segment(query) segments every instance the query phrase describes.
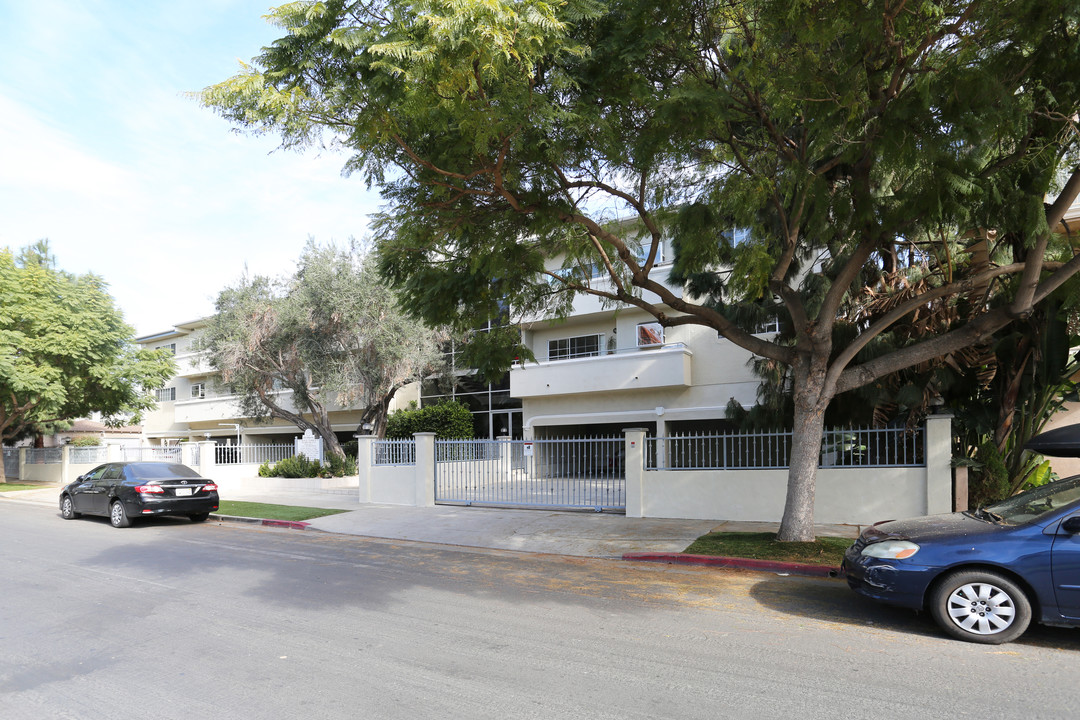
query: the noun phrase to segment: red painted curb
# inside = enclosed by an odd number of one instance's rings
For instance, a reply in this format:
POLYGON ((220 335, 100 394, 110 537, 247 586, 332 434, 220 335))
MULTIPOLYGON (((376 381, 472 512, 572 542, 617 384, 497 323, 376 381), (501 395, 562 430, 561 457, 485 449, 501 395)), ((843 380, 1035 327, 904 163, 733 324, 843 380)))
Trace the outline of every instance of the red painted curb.
POLYGON ((236 522, 252 524, 258 524, 263 526, 302 530, 307 529, 311 524, 307 522, 297 521, 289 521, 232 516, 211 513, 211 517, 220 521, 236 522))
POLYGON ((621 559, 631 561, 664 562, 675 564, 700 565, 758 570, 815 577, 839 577, 840 572, 839 568, 798 563, 702 555, 674 553, 624 553, 621 559))
POLYGON ((309 526, 310 523, 298 521, 286 521, 278 520, 262 519, 260 523, 264 526, 285 528, 302 530, 309 526))

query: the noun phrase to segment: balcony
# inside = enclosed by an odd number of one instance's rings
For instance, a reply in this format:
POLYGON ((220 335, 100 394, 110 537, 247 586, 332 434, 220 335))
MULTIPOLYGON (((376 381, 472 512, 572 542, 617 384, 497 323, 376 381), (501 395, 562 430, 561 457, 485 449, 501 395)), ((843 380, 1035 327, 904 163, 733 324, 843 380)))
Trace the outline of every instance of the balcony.
POLYGON ((232 420, 242 415, 235 396, 229 395, 224 395, 177 401, 174 406, 174 420, 178 423, 194 423, 225 420, 232 420))
POLYGON ((203 376, 216 373, 216 370, 209 364, 206 353, 201 352, 197 353, 190 352, 177 354, 175 357, 177 368, 177 377, 190 377, 203 376))
POLYGON ((512 367, 510 374, 511 396, 520 398, 552 396, 690 386, 692 352, 681 342, 655 348, 637 349, 589 357, 531 363, 512 367))

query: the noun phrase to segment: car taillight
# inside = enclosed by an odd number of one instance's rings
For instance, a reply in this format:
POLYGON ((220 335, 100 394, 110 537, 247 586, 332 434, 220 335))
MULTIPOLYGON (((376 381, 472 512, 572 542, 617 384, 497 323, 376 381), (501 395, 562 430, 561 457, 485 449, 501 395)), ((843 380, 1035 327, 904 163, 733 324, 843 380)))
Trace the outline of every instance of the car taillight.
POLYGON ((141 494, 164 494, 164 489, 159 485, 140 485, 135 488, 135 491, 141 494))
POLYGON ((218 486, 213 483, 207 483, 203 488, 204 491, 209 492, 218 491, 218 486))

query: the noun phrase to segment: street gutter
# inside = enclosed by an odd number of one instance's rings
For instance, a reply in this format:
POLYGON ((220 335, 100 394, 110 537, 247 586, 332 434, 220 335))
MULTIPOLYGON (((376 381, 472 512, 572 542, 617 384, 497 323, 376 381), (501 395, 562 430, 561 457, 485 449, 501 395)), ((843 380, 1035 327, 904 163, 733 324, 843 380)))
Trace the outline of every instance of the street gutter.
POLYGON ((835 578, 840 576, 840 568, 800 563, 705 555, 674 553, 631 552, 622 554, 622 559, 628 561, 660 562, 672 564, 695 565, 765 571, 780 574, 835 578))

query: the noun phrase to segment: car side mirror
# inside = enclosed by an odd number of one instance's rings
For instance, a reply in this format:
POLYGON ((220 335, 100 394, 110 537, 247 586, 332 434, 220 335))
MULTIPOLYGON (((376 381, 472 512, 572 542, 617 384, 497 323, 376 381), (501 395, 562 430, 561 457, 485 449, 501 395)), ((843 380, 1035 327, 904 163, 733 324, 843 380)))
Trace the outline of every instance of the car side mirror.
POLYGON ((1080 533, 1080 516, 1073 516, 1063 521, 1061 525, 1061 530, 1068 534, 1073 535, 1080 533))

